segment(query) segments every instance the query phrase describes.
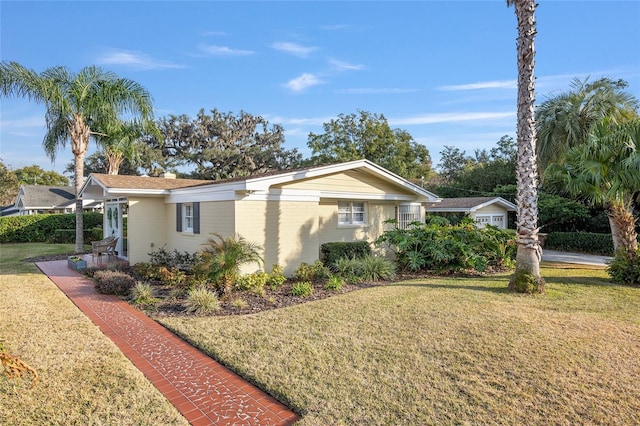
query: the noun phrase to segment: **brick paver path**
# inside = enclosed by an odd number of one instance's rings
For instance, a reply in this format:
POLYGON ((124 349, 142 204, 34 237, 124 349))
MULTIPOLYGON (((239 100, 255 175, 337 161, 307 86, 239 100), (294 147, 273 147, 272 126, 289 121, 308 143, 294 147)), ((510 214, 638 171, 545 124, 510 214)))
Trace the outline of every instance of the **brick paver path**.
POLYGON ((281 403, 182 340, 148 317, 114 296, 102 295, 96 292, 92 281, 67 267, 67 261, 37 262, 38 268, 44 273, 94 322, 193 425, 289 425, 298 420, 298 416, 281 403))

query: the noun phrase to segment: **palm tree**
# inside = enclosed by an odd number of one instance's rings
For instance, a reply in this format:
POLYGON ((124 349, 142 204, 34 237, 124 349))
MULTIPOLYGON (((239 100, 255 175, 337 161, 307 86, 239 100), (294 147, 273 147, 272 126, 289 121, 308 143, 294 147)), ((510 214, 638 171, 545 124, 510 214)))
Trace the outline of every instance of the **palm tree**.
POLYGON ((107 125, 108 128, 101 131, 101 135, 97 136, 96 140, 102 148, 106 162, 107 174, 115 175, 119 174, 119 169, 125 159, 135 165, 138 161, 139 157, 139 140, 142 135, 142 127, 135 123, 118 122, 113 125, 107 125))
MULTIPOLYGON (((44 104, 46 108, 45 116, 47 129, 42 146, 50 158, 55 161, 56 150, 70 142, 74 160, 75 189, 78 196, 84 177, 84 162, 90 139, 96 136, 94 128, 97 123, 107 123, 116 121, 121 114, 146 121, 152 118, 152 99, 148 91, 136 82, 119 77, 115 74, 94 66, 85 67, 76 74, 61 66, 48 68, 40 74, 15 62, 4 61, 0 62, 0 96, 21 96, 44 104)), ((82 201, 77 195, 76 202, 76 240, 75 251, 79 253, 84 251, 83 231, 82 201)))
POLYGON ((550 187, 574 197, 581 198, 594 205, 604 206, 608 213, 615 251, 622 249, 634 253, 638 244, 632 205, 640 191, 640 118, 621 124, 615 124, 613 119, 605 118, 594 125, 591 132, 584 143, 570 148, 566 153, 562 163, 551 163, 545 171, 545 182, 550 187))
POLYGON ((552 163, 561 163, 565 153, 569 148, 586 142, 591 132, 591 127, 607 116, 612 124, 621 124, 637 116, 638 100, 623 90, 628 86, 626 82, 622 80, 615 81, 608 78, 602 78, 592 82, 576 78, 572 81, 570 90, 549 98, 540 105, 536 112, 536 118, 538 137, 538 161, 540 170, 544 171, 547 166, 552 163))
POLYGON ((216 233, 212 233, 213 237, 208 239, 203 245, 203 248, 200 253, 200 261, 197 266, 197 270, 211 279, 223 295, 229 293, 233 286, 240 271, 241 266, 246 264, 253 263, 260 265, 263 261, 261 255, 262 247, 255 243, 250 242, 240 235, 224 237, 216 233))
POLYGON ((514 6, 518 24, 517 53, 518 75, 517 136, 517 167, 516 171, 517 193, 516 201, 517 209, 517 239, 516 272, 510 281, 509 288, 519 291, 544 292, 544 281, 541 277, 539 265, 542 251, 539 242, 537 221, 538 217, 537 196, 538 177, 536 162, 536 134, 534 104, 535 100, 534 85, 535 51, 534 43, 536 32, 535 10, 537 5, 534 0, 507 0, 507 6, 514 6))

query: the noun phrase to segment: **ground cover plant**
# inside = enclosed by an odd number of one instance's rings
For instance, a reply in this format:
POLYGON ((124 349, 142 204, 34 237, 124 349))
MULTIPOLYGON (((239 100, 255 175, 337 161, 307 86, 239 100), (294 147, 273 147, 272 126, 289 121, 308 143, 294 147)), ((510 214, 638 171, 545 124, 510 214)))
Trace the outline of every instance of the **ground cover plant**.
POLYGON ((296 306, 238 317, 157 317, 160 322, 302 413, 301 425, 394 424, 640 424, 640 395, 637 391, 640 362, 640 288, 612 284, 603 268, 543 264, 542 273, 548 282, 545 295, 526 296, 508 292, 509 272, 491 276, 434 276, 388 284, 296 306))
POLYGON ((31 263, 23 262, 23 258, 44 257, 64 257, 74 251, 74 244, 3 244, 0 251, 0 334, 4 349, 13 356, 20 358, 38 373, 38 383, 30 390, 31 380, 9 379, 0 373, 0 423, 8 425, 81 424, 86 425, 152 425, 163 424, 188 425, 186 421, 170 403, 145 378, 101 331, 90 322, 56 286, 31 263))

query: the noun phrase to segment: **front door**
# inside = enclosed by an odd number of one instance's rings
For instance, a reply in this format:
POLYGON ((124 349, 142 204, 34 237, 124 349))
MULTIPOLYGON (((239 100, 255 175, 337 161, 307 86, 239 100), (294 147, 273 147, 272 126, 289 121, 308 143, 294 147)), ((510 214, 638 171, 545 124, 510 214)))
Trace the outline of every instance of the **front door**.
POLYGON ((117 237, 118 239, 116 247, 116 251, 119 257, 127 257, 127 232, 126 228, 127 222, 126 214, 127 210, 127 206, 126 201, 117 202, 107 202, 105 206, 105 237, 110 236, 117 237))

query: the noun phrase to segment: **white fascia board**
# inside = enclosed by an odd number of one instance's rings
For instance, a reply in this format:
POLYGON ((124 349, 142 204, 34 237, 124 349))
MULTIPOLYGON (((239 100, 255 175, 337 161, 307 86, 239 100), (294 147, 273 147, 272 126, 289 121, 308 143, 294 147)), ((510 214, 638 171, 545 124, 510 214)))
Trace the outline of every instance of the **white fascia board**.
POLYGON ((471 212, 471 209, 467 208, 443 208, 439 207, 437 208, 431 207, 427 207, 426 206, 425 211, 430 212, 462 212, 466 213, 471 212))
POLYGON ((473 207, 471 210, 474 211, 488 206, 493 204, 497 204, 507 209, 507 210, 514 211, 517 209, 516 205, 500 197, 497 197, 497 198, 490 200, 486 202, 473 207))
POLYGON ((416 193, 430 201, 436 201, 440 199, 438 196, 379 166, 367 160, 357 160, 348 162, 302 170, 254 179, 249 178, 245 181, 247 190, 268 190, 269 186, 331 174, 354 169, 363 168, 384 179, 403 187, 412 192, 416 193))
POLYGON ((165 201, 166 203, 189 202, 223 201, 236 200, 236 191, 244 191, 245 187, 244 182, 232 182, 234 183, 211 185, 206 185, 194 187, 176 189, 172 190, 165 201))
POLYGON ((278 190, 264 191, 258 191, 244 190, 236 192, 236 200, 259 201, 284 201, 309 202, 318 203, 321 197, 319 191, 282 189, 276 189, 278 190))
POLYGON ((369 200, 400 201, 410 201, 419 203, 423 200, 417 200, 415 196, 400 194, 382 194, 360 193, 340 192, 324 191, 320 191, 320 198, 342 199, 361 200, 369 200))

